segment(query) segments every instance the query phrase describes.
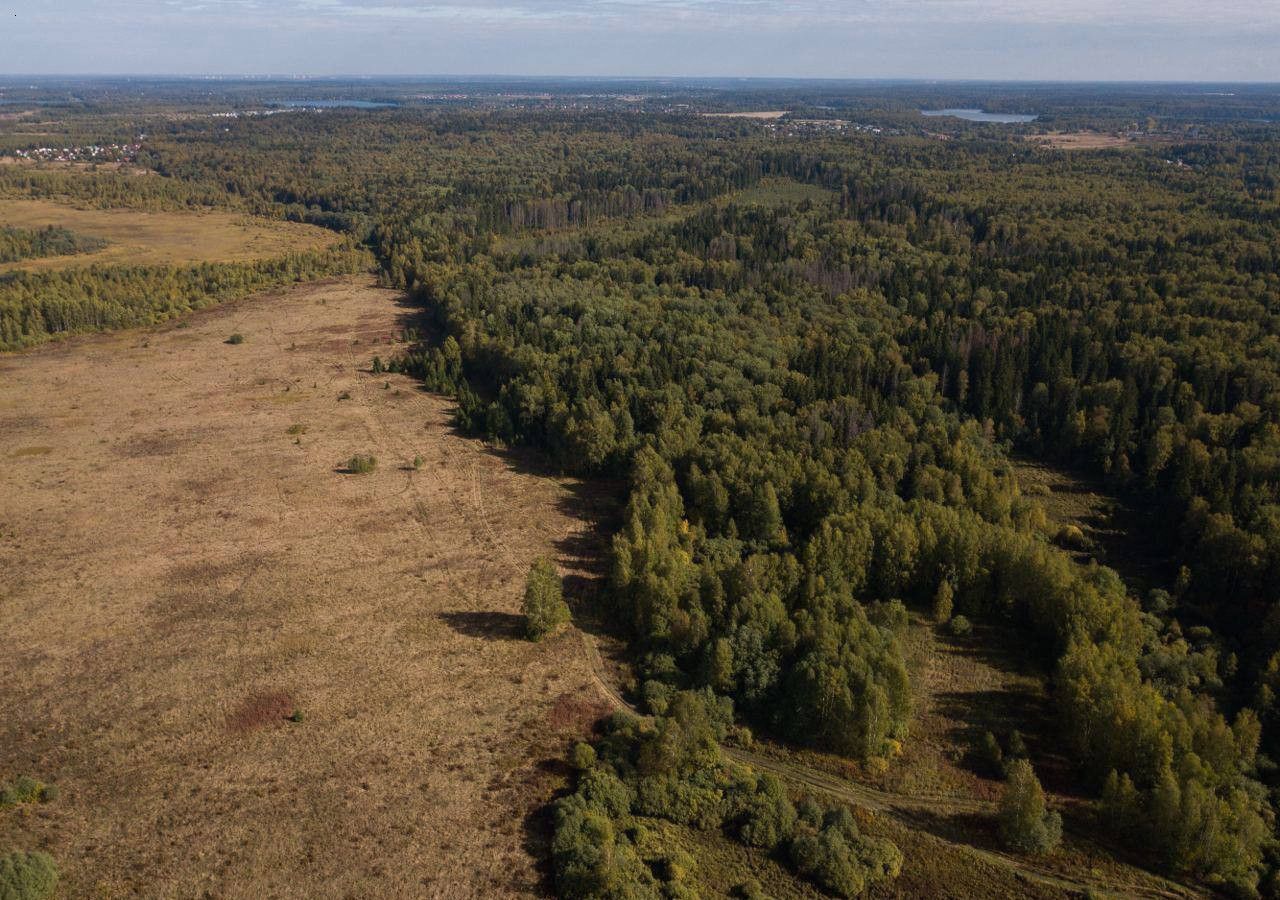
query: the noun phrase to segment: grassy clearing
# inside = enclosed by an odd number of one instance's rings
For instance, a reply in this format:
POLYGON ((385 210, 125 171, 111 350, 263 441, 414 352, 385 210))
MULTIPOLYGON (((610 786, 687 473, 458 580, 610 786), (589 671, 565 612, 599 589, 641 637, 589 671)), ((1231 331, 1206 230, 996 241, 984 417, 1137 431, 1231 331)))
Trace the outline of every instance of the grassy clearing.
POLYGON ((0 809, 0 849, 42 849, 58 862, 65 897, 525 897, 540 893, 539 863, 528 847, 524 818, 552 798, 548 765, 602 712, 580 640, 563 633, 533 644, 521 639, 523 578, 535 558, 579 546, 578 485, 535 475, 450 429, 451 403, 396 375, 373 378, 360 370, 369 344, 384 344, 406 327, 396 296, 358 277, 300 286, 193 314, 185 325, 95 336, 0 358, 0 571, 22 574, 0 589, 0 633, 22 637, 0 643, 0 783, 27 772, 63 788, 58 801, 0 809), (390 461, 422 456, 420 474, 384 464, 363 477, 335 477, 331 466, 359 449, 390 461), (233 353, 222 342, 237 329, 251 337, 233 353), (287 433, 296 423, 310 426, 300 448, 287 433), (44 455, 16 452, 38 444, 52 448, 44 455), (299 398, 291 404, 270 403, 269 394, 299 398))
POLYGON ((0 198, 0 219, 6 226, 30 229, 52 225, 107 242, 106 246, 94 252, 19 261, 0 266, 0 271, 48 271, 88 265, 184 265, 208 262, 245 262, 281 256, 286 253, 316 250, 337 244, 339 235, 313 226, 216 211, 164 212, 117 209, 83 209, 67 204, 46 200, 0 198))
POLYGON ((1065 150, 1090 150, 1138 147, 1139 143, 1121 134, 1083 131, 1029 135, 1025 137, 1027 141, 1046 148, 1065 150))
POLYGON ((705 118, 744 119, 770 121, 780 119, 788 114, 789 110, 769 110, 765 111, 745 111, 710 113, 701 113, 705 118))
POLYGON ((1041 503, 1048 520, 1047 536, 1081 563, 1097 562, 1115 569, 1134 593, 1141 596, 1154 587, 1164 586, 1171 580, 1170 561, 1160 554, 1151 537, 1157 530, 1147 516, 1106 491, 1098 482, 1055 467, 1023 458, 1013 460, 1014 471, 1023 492, 1041 503))

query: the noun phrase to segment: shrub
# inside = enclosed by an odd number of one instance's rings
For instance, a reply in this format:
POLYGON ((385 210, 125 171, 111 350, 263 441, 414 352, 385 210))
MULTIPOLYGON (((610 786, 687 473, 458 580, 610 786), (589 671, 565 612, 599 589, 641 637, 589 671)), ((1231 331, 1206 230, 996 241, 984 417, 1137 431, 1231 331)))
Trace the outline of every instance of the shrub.
POLYGON ((634 793, 608 766, 596 766, 580 775, 577 792, 594 808, 602 810, 616 821, 630 814, 632 804, 634 800, 634 793))
POLYGON ((1042 788, 1030 763, 1024 759, 1016 759, 1008 766, 1008 779, 998 813, 1001 838, 1009 848, 1022 853, 1037 854, 1049 852, 1061 842, 1062 822, 1059 814, 1048 810, 1042 788))
POLYGON ((951 618, 948 624, 948 629, 953 636, 960 637, 968 636, 972 631, 972 624, 964 615, 958 615, 951 618))
POLYGON ((981 767, 992 777, 998 776, 1004 772, 1004 756, 1003 751, 995 735, 990 731, 986 731, 979 742, 976 750, 976 754, 981 767))
POLYGON ((675 691, 669 684, 653 679, 644 682, 641 689, 641 694, 645 708, 653 715, 663 715, 667 712, 670 701, 675 691))
POLYGON ((15 782, 14 787, 18 802, 34 802, 40 797, 42 790, 42 786, 40 782, 29 776, 24 775, 18 777, 15 782))
POLYGON ((371 455, 366 455, 358 454, 353 456, 348 460, 346 468, 348 472, 352 474, 368 474, 374 471, 376 467, 376 458, 371 455))
POLYGON ((798 826, 789 848, 789 857, 796 870, 836 896, 849 898, 859 895, 871 884, 884 879, 896 878, 902 868, 901 852, 891 843, 862 835, 847 808, 837 807, 826 812, 819 827, 812 826, 812 813, 801 816, 802 825, 798 826))
POLYGON ((304 434, 307 432, 307 426, 300 424, 293 424, 287 429, 286 433, 291 436, 296 436, 304 434))
POLYGON ((561 580, 553 563, 543 556, 535 561, 527 578, 523 606, 523 610, 526 620, 526 635, 535 642, 570 620, 570 612, 564 600, 561 580))
POLYGON ((0 858, 0 900, 43 900, 53 896, 58 880, 58 874, 52 859, 48 855, 38 852, 16 852, 0 858))
POLYGON ((243 335, 237 332, 232 334, 226 339, 225 344, 238 345, 243 343, 245 339, 243 335))
POLYGON ((569 760, 572 767, 580 772, 584 772, 595 766, 597 759, 597 754, 593 746, 585 742, 576 742, 570 751, 569 760))
POLYGON ((747 799, 746 807, 737 824, 738 840, 745 845, 772 850, 785 840, 793 833, 797 819, 797 814, 781 783, 773 775, 765 774, 760 776, 754 793, 747 799))
POLYGON ((1065 549, 1082 551, 1090 549, 1092 544, 1080 528, 1073 524, 1066 524, 1059 529, 1056 536, 1056 542, 1065 549))
POLYGON ((420 455, 416 455, 413 460, 412 465, 413 469, 418 470, 423 466, 424 462, 424 458, 420 455))
POLYGON ((644 865, 627 839, 618 833, 613 822, 604 811, 594 807, 577 793, 559 801, 555 807, 556 827, 552 843, 552 852, 558 893, 565 898, 594 898, 606 896, 625 896, 638 898, 661 897, 652 872, 644 865), (614 893, 616 888, 625 888, 626 893, 614 893))
POLYGON ((932 605, 932 614, 934 621, 940 624, 950 620, 953 612, 954 589, 949 581, 943 580, 939 585, 935 594, 932 605))
POLYGON ((58 792, 57 788, 43 783, 29 776, 21 775, 11 784, 0 784, 0 807, 12 806, 24 803, 45 802, 56 799, 58 792))

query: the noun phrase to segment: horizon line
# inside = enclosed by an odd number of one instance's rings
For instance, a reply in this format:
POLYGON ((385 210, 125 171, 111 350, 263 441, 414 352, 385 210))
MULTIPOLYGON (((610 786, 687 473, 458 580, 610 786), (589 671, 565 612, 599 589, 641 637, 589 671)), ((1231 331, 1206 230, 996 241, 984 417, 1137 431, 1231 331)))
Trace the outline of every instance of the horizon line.
POLYGON ((0 72, 0 79, 167 79, 200 81, 219 80, 410 81, 421 80, 450 80, 609 81, 631 81, 652 82, 675 81, 807 82, 837 84, 858 83, 1059 85, 1223 85, 1280 86, 1280 79, 1140 79, 1041 79, 986 77, 872 76, 738 75, 610 75, 606 74, 576 75, 563 74, 439 73, 392 74, 384 73, 339 73, 335 74, 267 72, 260 73, 100 72, 0 72))

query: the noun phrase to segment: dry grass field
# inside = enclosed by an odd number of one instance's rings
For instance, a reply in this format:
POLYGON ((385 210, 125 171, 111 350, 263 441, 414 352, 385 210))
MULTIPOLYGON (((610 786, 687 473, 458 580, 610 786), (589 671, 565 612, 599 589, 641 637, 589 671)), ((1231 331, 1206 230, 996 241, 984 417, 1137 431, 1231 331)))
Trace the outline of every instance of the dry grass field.
POLYGON ((50 803, 0 812, 0 849, 45 849, 59 861, 68 897, 496 897, 540 892, 529 821, 563 777, 552 762, 602 707, 580 639, 570 632, 535 645, 520 639, 520 595, 531 560, 548 553, 572 566, 594 501, 578 483, 543 476, 450 431, 448 402, 417 390, 411 380, 366 371, 411 314, 392 294, 356 277, 304 286, 207 311, 176 326, 87 338, 0 359, 0 672, 0 781, 27 773, 59 785, 62 796, 50 803), (342 462, 358 452, 378 457, 372 474, 345 474, 342 462))
POLYGON ((19 269, 37 271, 95 264, 132 265, 177 265, 207 262, 243 262, 279 256, 287 252, 320 249, 338 242, 338 234, 309 225, 251 217, 236 213, 212 211, 155 212, 124 209, 84 209, 48 200, 0 198, 0 225, 27 228, 56 225, 84 235, 102 238, 110 243, 98 252, 20 261, 0 266, 0 272, 19 269))
POLYGON ((1068 132, 1030 135, 1025 139, 1042 147, 1065 150, 1091 150, 1138 146, 1134 141, 1122 134, 1095 132, 1068 132))
POLYGON ((702 113, 705 118, 722 118, 731 119, 735 118, 768 121, 780 119, 789 114, 789 110, 770 110, 766 111, 740 111, 736 112, 702 113))

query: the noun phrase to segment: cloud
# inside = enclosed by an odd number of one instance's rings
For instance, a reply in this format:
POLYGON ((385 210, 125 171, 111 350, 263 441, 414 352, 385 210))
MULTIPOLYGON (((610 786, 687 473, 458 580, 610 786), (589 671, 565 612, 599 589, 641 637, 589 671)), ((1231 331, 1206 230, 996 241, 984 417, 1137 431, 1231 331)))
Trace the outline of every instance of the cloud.
POLYGON ((790 0, 258 0, 12 0, 19 16, 0 21, 0 71, 235 72, 592 74, 661 75, 765 75, 859 77, 1226 79, 1280 80, 1280 0, 790 0))
POLYGON ((514 0, 453 0, 444 3, 427 0, 166 0, 171 4, 190 11, 257 9, 275 15, 351 18, 448 21, 493 25, 515 23, 584 24, 661 30, 671 26, 714 27, 764 27, 794 31, 818 27, 840 27, 875 24, 907 27, 941 23, 977 23, 1041 25, 1170 25, 1200 28, 1253 28, 1280 24, 1280 4, 1271 0, 1216 0, 1212 4, 1197 0, 800 0, 796 2, 771 2, 767 0, 514 0))

